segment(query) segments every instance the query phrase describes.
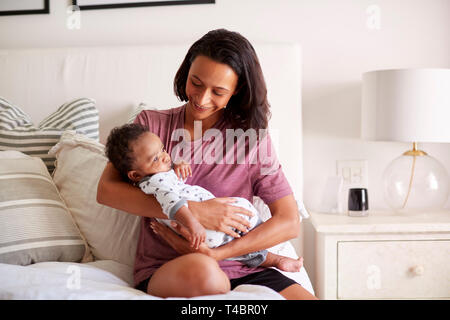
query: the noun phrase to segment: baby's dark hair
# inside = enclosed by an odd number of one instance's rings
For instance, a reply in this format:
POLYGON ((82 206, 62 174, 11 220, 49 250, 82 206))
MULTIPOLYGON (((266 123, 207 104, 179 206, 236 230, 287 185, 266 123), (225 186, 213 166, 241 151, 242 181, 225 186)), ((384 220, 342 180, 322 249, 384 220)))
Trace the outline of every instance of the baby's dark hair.
POLYGON ((139 124, 127 124, 122 126, 112 129, 107 139, 105 150, 105 154, 109 160, 119 172, 124 180, 130 181, 127 174, 132 168, 133 163, 135 159, 133 153, 131 146, 131 143, 135 141, 143 134, 148 131, 148 128, 139 124))

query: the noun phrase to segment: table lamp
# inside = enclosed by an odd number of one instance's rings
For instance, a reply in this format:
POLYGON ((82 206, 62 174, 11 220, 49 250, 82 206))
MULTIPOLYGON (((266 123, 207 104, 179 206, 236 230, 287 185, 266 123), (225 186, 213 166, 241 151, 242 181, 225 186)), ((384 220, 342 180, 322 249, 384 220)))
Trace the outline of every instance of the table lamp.
POLYGON ((412 142, 412 149, 407 151, 390 163, 383 173, 384 198, 389 206, 395 211, 404 212, 423 211, 427 209, 441 209, 448 200, 450 184, 448 174, 445 168, 439 161, 418 148, 418 142, 430 142, 443 143, 450 142, 450 69, 396 69, 394 70, 380 70, 363 73, 362 100, 362 137, 370 140, 412 142))

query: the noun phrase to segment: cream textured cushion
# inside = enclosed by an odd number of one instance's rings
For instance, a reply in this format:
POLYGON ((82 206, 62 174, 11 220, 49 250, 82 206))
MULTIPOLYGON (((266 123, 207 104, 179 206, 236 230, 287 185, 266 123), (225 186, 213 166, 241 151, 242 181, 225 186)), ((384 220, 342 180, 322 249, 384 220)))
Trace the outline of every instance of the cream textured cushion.
POLYGON ((88 247, 59 194, 42 160, 38 158, 31 157, 17 151, 0 151, 0 263, 24 265, 48 261, 77 262, 86 262, 91 260, 88 247))
POLYGON ((53 177, 54 181, 86 240, 96 260, 113 260, 133 267, 140 228, 140 217, 99 204, 96 199, 98 181, 107 162, 107 158, 104 154, 104 146, 96 141, 73 131, 65 131, 59 142, 51 149, 50 153, 56 156, 57 162, 53 177))
POLYGON ((129 116, 127 122, 125 123, 129 124, 134 123, 135 119, 139 114, 141 112, 145 110, 157 110, 157 108, 149 106, 144 102, 140 102, 138 106, 134 108, 129 116))

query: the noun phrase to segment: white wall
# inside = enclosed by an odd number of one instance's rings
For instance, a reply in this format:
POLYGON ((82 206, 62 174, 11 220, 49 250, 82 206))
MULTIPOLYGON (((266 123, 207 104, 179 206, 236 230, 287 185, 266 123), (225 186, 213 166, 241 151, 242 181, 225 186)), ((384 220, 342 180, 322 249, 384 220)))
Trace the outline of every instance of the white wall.
MULTIPOLYGON (((408 148, 409 144, 399 143, 368 142, 359 140, 360 122, 360 88, 361 74, 366 71, 383 68, 428 67, 450 68, 450 0, 444 0, 263 0, 216 0, 216 4, 204 5, 170 6, 82 11, 80 31, 66 29, 66 7, 72 3, 67 0, 51 0, 51 15, 0 16, 0 48, 116 45, 164 43, 169 42, 192 42, 211 29, 222 27, 240 32, 252 41, 299 42, 303 51, 303 80, 304 174, 304 198, 306 206, 312 210, 318 207, 327 176, 336 174, 336 159, 367 159, 369 166, 369 191, 371 208, 386 208, 381 195, 381 173, 388 163, 408 148), (380 30, 371 30, 365 25, 369 16, 366 10, 371 5, 377 5, 381 11, 380 30)), ((442 161, 450 173, 450 144, 428 144, 421 147, 442 161)))

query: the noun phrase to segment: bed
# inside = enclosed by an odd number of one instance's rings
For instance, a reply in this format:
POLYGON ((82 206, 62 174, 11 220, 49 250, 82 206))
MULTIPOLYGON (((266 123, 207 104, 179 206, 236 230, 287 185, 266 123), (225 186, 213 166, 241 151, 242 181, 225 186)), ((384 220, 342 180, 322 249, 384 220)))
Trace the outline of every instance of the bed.
MULTIPOLYGON (((0 69, 2 73, 0 80, 0 104, 17 106, 24 114, 21 121, 14 121, 11 126, 23 125, 23 129, 0 128, 0 191, 4 198, 11 193, 8 180, 12 176, 42 184, 40 192, 46 187, 56 198, 52 200, 33 199, 36 203, 13 210, 10 204, 25 203, 20 199, 0 200, 0 294, 0 299, 159 299, 133 288, 133 265, 140 218, 96 203, 95 195, 96 183, 106 161, 103 153, 105 140, 111 128, 131 120, 141 108, 166 109, 182 105, 173 94, 173 77, 189 46, 185 44, 158 45, 110 47, 49 48, 0 50, 0 69), (69 105, 82 105, 87 115, 79 122, 81 128, 88 129, 84 135, 71 126, 47 128, 56 110, 69 105), (37 211, 49 221, 64 216, 66 220, 55 220, 43 236, 37 226, 43 220, 36 220, 37 211), (21 135, 27 129, 43 143, 33 144, 21 135), (26 231, 32 240, 20 239, 26 231), (46 147, 45 152, 36 150, 42 145, 46 147)), ((280 162, 296 196, 302 218, 307 218, 308 214, 302 203, 301 51, 297 44, 261 44, 255 44, 268 87, 268 96, 273 110, 269 127, 280 162)), ((226 294, 196 297, 191 299, 282 299, 281 295, 270 289, 261 286, 243 285, 226 294)), ((302 236, 269 249, 274 252, 296 258, 302 247, 302 236)), ((299 272, 286 274, 296 280, 309 291, 314 294, 307 272, 304 268, 299 272)), ((260 199, 255 198, 255 202, 264 220, 270 219, 270 211, 260 199)))

